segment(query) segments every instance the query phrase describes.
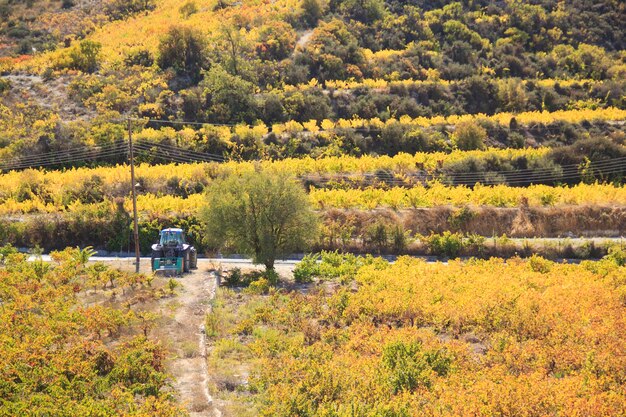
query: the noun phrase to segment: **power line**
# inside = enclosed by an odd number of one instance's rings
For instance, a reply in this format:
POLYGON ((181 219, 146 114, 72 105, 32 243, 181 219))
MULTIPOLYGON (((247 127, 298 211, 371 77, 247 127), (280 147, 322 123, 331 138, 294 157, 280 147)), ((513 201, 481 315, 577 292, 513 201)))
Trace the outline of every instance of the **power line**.
POLYGON ((91 152, 97 152, 100 150, 104 150, 119 144, 120 143, 112 143, 99 146, 83 146, 76 148, 61 150, 54 151, 22 157, 14 159, 19 162, 27 162, 31 160, 38 160, 44 158, 48 159, 57 156, 65 156, 65 155, 84 151, 91 152))
MULTIPOLYGON (((147 123, 168 124, 209 127, 243 127, 252 128, 260 126, 251 124, 233 123, 195 122, 189 121, 140 118, 134 118, 130 120, 147 123)), ((323 129, 319 125, 317 130, 313 131, 305 129, 299 133, 305 132, 306 133, 331 132, 339 130, 346 130, 371 133, 384 131, 383 129, 374 127, 350 127, 334 126, 329 129, 323 129)), ((527 124, 520 123, 519 126, 531 129, 546 130, 556 133, 564 133, 562 128, 538 122, 527 124)), ((416 123, 408 122, 401 122, 396 118, 395 122, 408 126, 419 128, 423 130, 436 130, 442 128, 448 128, 456 126, 449 123, 436 124, 428 126, 421 126, 416 123)), ((502 132, 497 127, 484 127, 488 133, 502 132)), ((471 114, 455 114, 447 116, 440 115, 441 117, 460 116, 471 116, 471 114)), ((351 121, 351 119, 340 119, 335 119, 334 123, 338 123, 339 120, 351 121)), ((508 126, 500 125, 503 130, 511 130, 508 126)), ((272 125, 266 125, 268 130, 272 132, 272 125)), ((477 121, 484 120, 489 120, 487 115, 485 119, 477 119, 477 121)), ((586 120, 586 122, 597 122, 597 120, 586 120)), ((557 123, 561 121, 557 120, 549 123, 557 123)), ((601 121, 607 123, 612 121, 601 121)), ((512 115, 513 119, 517 115, 512 115)), ((296 122, 301 124, 306 122, 296 122)), ((389 121, 383 121, 384 124, 389 121)), ((282 126, 282 123, 277 124, 282 126)))
MULTIPOLYGON (((561 171, 560 174, 564 174, 569 170, 575 170, 577 173, 580 168, 580 164, 569 164, 567 165, 556 165, 550 168, 533 169, 529 168, 516 170, 486 170, 478 172, 463 172, 457 173, 451 172, 449 173, 441 172, 440 175, 448 175, 455 178, 460 178, 469 180, 476 179, 482 179, 485 174, 495 174, 502 175, 508 178, 512 178, 536 175, 552 175, 560 173, 555 171, 561 171)), ((626 168, 626 157, 620 157, 596 162, 591 161, 590 169, 599 169, 615 167, 616 166, 626 168)), ((433 175, 425 171, 425 175, 433 175)), ((356 176, 360 174, 351 174, 351 176, 356 176)))
POLYGON ((77 148, 65 150, 60 150, 17 158, 12 161, 8 165, 35 163, 52 160, 55 158, 86 154, 96 153, 108 150, 110 148, 118 148, 123 145, 122 141, 115 142, 94 147, 88 146, 84 146, 77 148))
POLYGON ((224 162, 224 160, 212 158, 205 158, 178 152, 173 152, 166 150, 158 148, 151 147, 143 145, 136 145, 135 148, 143 153, 138 155, 147 156, 152 156, 157 157, 164 160, 171 160, 172 162, 185 163, 200 162, 204 163, 208 163, 217 162, 217 163, 224 162))
MULTIPOLYGON (((509 184, 526 184, 532 182, 540 182, 557 181, 581 177, 581 164, 568 164, 551 167, 534 169, 530 168, 509 170, 470 172, 428 172, 411 174, 412 179, 423 181, 430 179, 447 179, 457 185, 472 185, 476 183, 491 184, 497 184, 503 181, 509 184)), ((14 170, 32 167, 58 165, 76 162, 84 162, 116 156, 126 155, 128 151, 124 141, 118 141, 95 147, 86 146, 76 149, 55 151, 51 153, 27 156, 7 163, 0 167, 4 170, 14 170)), ((216 154, 199 152, 164 143, 155 143, 144 140, 136 143, 135 147, 140 151, 159 159, 176 163, 202 162, 206 163, 226 161, 223 156, 216 154)), ((594 175, 605 175, 623 172, 626 167, 626 156, 598 161, 590 161, 589 168, 594 175)), ((406 185, 407 181, 395 177, 383 178, 378 176, 380 180, 390 184, 406 185)), ((328 183, 334 180, 318 177, 317 182, 328 183)), ((341 179, 355 178, 353 173, 349 178, 345 174, 341 179)), ((302 179, 313 180, 309 174, 302 179)))
MULTIPOLYGON (((580 168, 580 164, 569 164, 567 165, 556 165, 551 168, 534 169, 530 168, 515 170, 501 171, 487 170, 476 172, 463 172, 457 173, 451 172, 447 175, 453 176, 456 178, 465 178, 469 179, 476 178, 480 178, 487 173, 495 173, 509 177, 517 177, 529 175, 534 175, 554 172, 560 170, 564 173, 568 170, 574 170, 578 171, 580 168)), ((592 169, 596 169, 608 166, 622 166, 626 169, 626 157, 619 157, 600 161, 591 161, 589 168, 592 169)))
POLYGON ((186 154, 190 158, 195 158, 200 160, 204 160, 208 162, 214 161, 217 162, 222 162, 226 160, 222 155, 215 154, 209 153, 204 153, 182 148, 170 145, 159 143, 153 143, 145 141, 140 141, 136 143, 136 146, 141 146, 144 148, 151 149, 155 148, 164 151, 174 152, 180 154, 186 154))
MULTIPOLYGON (((171 163, 178 163, 182 164, 195 163, 206 163, 217 162, 215 161, 211 161, 192 159, 174 155, 163 154, 161 151, 157 150, 151 155, 157 158, 162 159, 171 163)), ((152 150, 137 146, 136 147, 137 150, 146 151, 150 152, 152 150)))
MULTIPOLYGON (((477 183, 488 185, 494 185, 504 183, 511 185, 532 183, 553 182, 578 178, 581 178, 583 174, 581 173, 578 165, 574 164, 570 165, 558 166, 554 168, 565 168, 556 173, 554 170, 518 172, 514 174, 503 175, 503 171, 486 171, 479 173, 472 173, 474 176, 467 176, 452 174, 448 174, 447 176, 454 185, 473 185, 477 183), (496 176, 496 178, 489 178, 490 175, 496 176)), ((605 161, 589 167, 593 175, 606 175, 622 173, 626 170, 626 158, 617 158, 605 161)), ((412 174, 411 179, 423 182, 435 179, 446 179, 445 172, 438 175, 430 173, 425 173, 421 177, 417 174, 412 174)), ((408 181, 398 178, 391 177, 385 178, 377 175, 377 179, 387 184, 407 185, 408 181)), ((337 179, 330 178, 305 176, 303 179, 327 184, 337 179)), ((344 176, 338 179, 339 181, 343 180, 358 179, 356 175, 344 176)))
POLYGON ((3 170, 17 170, 37 167, 50 166, 80 162, 86 162, 108 157, 125 155, 128 152, 125 150, 109 150, 98 154, 91 157, 87 157, 83 154, 61 157, 48 160, 42 160, 21 164, 4 165, 0 167, 3 170))

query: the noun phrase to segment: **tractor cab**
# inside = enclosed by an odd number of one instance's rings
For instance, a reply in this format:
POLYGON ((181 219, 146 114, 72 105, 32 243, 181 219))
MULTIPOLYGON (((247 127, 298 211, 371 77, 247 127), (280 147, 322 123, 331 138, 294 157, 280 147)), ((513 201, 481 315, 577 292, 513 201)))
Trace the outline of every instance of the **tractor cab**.
POLYGON ((161 231, 160 234, 160 240, 159 244, 162 246, 177 246, 185 244, 185 238, 182 229, 169 228, 161 231))

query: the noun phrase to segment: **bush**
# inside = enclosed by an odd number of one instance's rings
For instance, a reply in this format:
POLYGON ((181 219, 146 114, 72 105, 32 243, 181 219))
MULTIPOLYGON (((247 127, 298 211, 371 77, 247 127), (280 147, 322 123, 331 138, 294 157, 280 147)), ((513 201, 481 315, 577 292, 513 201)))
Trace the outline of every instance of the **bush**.
POLYGON ((388 373, 388 381, 394 394, 404 391, 412 391, 421 386, 430 387, 432 383, 432 379, 433 373, 439 376, 444 376, 448 374, 452 361, 452 357, 444 350, 423 351, 420 342, 411 342, 396 341, 387 344, 383 349, 382 364, 388 373))
POLYGON ((308 254, 298 263, 294 269, 293 274, 295 282, 300 283, 308 283, 312 282, 315 276, 319 275, 319 268, 317 262, 320 256, 316 254, 308 254))
POLYGON ((256 47, 257 54, 263 59, 270 60, 280 60, 288 57, 292 52, 296 43, 296 34, 292 26, 285 22, 281 21, 274 21, 262 26, 259 30, 259 38, 256 47))
POLYGON ((608 254, 604 258, 614 263, 619 266, 623 266, 626 265, 626 250, 618 245, 613 245, 608 248, 608 254))
POLYGON ((201 71, 205 64, 205 53, 206 41, 200 32, 189 27, 183 26, 172 26, 166 35, 161 41, 158 48, 158 55, 157 64, 163 69, 173 68, 178 75, 189 77, 193 84, 201 79, 201 71))
POLYGON ((317 26, 318 21, 323 17, 323 10, 319 0, 303 0, 302 5, 301 17, 308 27, 313 27, 317 26))
POLYGON ((260 279, 254 281, 250 283, 246 291, 249 293, 259 295, 266 294, 269 292, 270 286, 269 280, 265 278, 258 278, 260 279))
POLYGON ((453 233, 449 231, 446 231, 442 234, 432 234, 424 239, 431 253, 440 256, 445 256, 451 258, 457 257, 460 253, 464 246, 463 235, 459 233, 453 233))
POLYGON ((190 0, 185 3, 179 8, 179 12, 183 18, 187 18, 192 15, 196 13, 197 13, 198 9, 196 3, 192 0, 190 0))
POLYGON ((11 89, 11 84, 9 80, 3 79, 0 78, 0 94, 1 94, 11 89))
POLYGON ((454 132, 452 135, 452 142, 459 150, 468 150, 483 149, 485 145, 485 141, 487 138, 487 133, 485 129, 474 122, 464 122, 457 124, 454 132))
POLYGON ((254 85, 238 76, 230 74, 220 66, 215 66, 206 73, 203 81, 199 84, 204 100, 203 107, 206 108, 206 116, 210 121, 219 123, 242 122, 251 122, 255 119, 256 115, 255 103, 253 99, 254 89, 254 85))
POLYGON ((60 69, 66 68, 69 69, 79 70, 86 73, 93 73, 98 69, 99 65, 101 45, 100 43, 88 40, 83 40, 77 45, 72 46, 65 54, 61 56, 59 61, 54 65, 60 69))
POLYGON ((235 268, 229 272, 224 279, 224 284, 229 287, 236 287, 241 285, 242 283, 242 274, 240 269, 239 268, 235 268))
POLYGON ((106 4, 105 11, 111 19, 116 20, 124 19, 141 12, 154 9, 156 4, 155 0, 111 0, 106 4))
POLYGON ((128 52, 127 56, 124 60, 125 65, 129 67, 136 66, 150 67, 154 64, 154 59, 151 52, 146 49, 140 48, 138 49, 134 49, 128 52))
POLYGON ((8 243, 1 247, 0 248, 0 265, 4 265, 6 259, 12 254, 13 254, 17 253, 17 249, 13 247, 10 243, 8 243))
POLYGON ((532 271, 537 272, 541 272, 539 273, 545 274, 549 273, 554 263, 537 255, 532 255, 528 261, 530 267, 532 271))

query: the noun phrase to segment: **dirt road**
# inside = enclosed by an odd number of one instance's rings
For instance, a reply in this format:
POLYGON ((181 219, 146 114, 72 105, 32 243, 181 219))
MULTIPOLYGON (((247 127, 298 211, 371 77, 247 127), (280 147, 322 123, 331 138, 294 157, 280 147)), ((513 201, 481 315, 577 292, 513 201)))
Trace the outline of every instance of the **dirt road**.
POLYGON ((176 289, 177 295, 173 303, 171 319, 166 321, 155 333, 172 351, 173 357, 168 363, 169 372, 174 378, 174 388, 181 403, 188 409, 190 416, 195 417, 218 417, 222 414, 214 407, 212 399, 208 389, 208 377, 206 359, 206 347, 204 329, 204 320, 216 291, 216 274, 205 265, 201 265, 197 270, 176 279, 183 286, 176 289))

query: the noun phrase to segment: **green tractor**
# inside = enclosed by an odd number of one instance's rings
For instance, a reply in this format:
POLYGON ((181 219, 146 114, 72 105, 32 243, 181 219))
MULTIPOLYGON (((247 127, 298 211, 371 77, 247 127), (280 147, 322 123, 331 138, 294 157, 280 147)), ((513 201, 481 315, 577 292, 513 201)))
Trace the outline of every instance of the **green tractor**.
POLYGON ((197 252, 194 247, 186 243, 184 234, 182 229, 178 228, 168 228, 160 231, 160 239, 158 243, 152 245, 151 265, 153 271, 162 271, 166 273, 178 275, 197 268, 197 252))

